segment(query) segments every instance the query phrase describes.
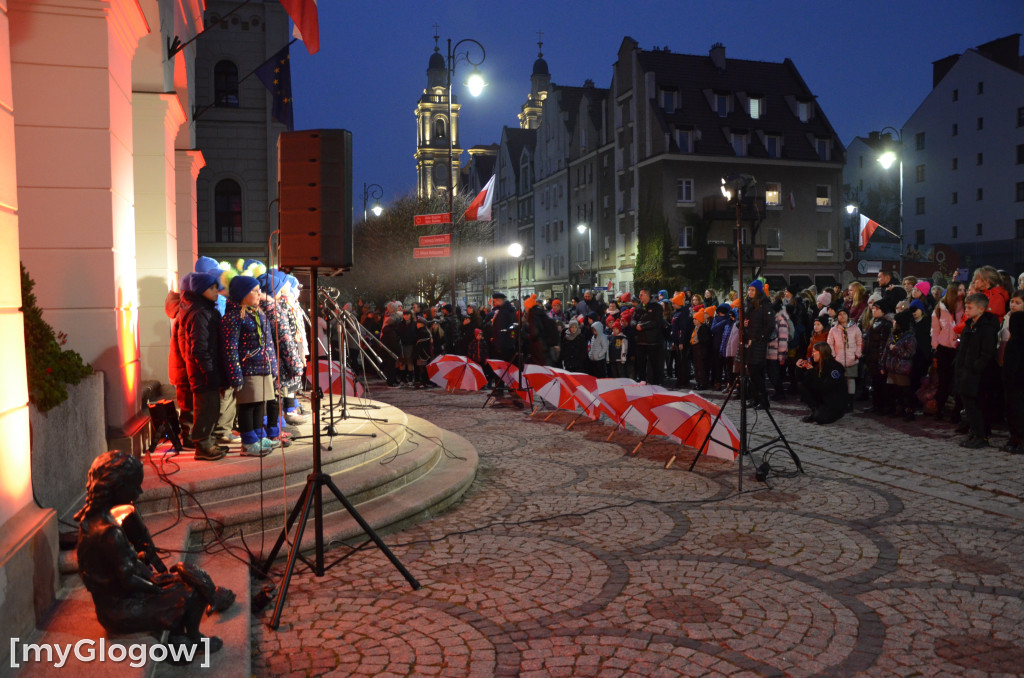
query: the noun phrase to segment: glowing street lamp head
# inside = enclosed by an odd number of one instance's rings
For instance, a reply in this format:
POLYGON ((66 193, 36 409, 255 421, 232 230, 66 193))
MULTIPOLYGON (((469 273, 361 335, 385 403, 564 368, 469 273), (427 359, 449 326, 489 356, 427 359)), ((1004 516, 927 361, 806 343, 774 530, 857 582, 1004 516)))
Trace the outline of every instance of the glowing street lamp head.
POLYGON ((582 224, 577 225, 577 230, 581 235, 587 231, 587 226, 588 225, 580 223, 582 224))
POLYGON ((858 209, 857 205, 852 204, 848 204, 847 206, 846 204, 846 209, 847 213, 851 215, 855 213, 858 209))
POLYGON ((482 256, 477 256, 476 260, 478 264, 479 263, 483 263, 484 259, 482 256))
POLYGON ((513 243, 508 246, 508 254, 514 258, 518 258, 522 255, 523 251, 521 244, 517 243, 513 243))
POLYGON ((479 96, 482 92, 487 83, 485 81, 481 72, 475 67, 474 67, 467 80, 466 85, 470 93, 474 97, 479 96))
POLYGON ((372 207, 370 211, 374 214, 375 217, 379 217, 383 211, 383 207, 379 203, 375 203, 372 207))
POLYGON ((884 169, 889 169, 895 162, 897 158, 896 154, 892 151, 886 151, 879 156, 878 161, 884 169))

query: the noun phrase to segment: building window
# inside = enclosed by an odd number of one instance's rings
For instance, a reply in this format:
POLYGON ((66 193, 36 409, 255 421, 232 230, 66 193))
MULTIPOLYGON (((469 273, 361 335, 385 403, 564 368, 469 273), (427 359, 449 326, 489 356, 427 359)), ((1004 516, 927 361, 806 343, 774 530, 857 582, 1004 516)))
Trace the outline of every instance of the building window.
POLYGON ((915 166, 915 178, 916 182, 920 183, 925 181, 925 164, 915 166))
POLYGON ((765 137, 765 147, 768 156, 772 158, 781 158, 781 136, 770 135, 765 137))
POLYGON ((781 244, 780 229, 776 228, 767 228, 765 231, 765 241, 766 249, 772 251, 781 251, 781 244))
POLYGON ((436 118, 434 122, 434 137, 437 139, 446 139, 446 123, 444 118, 436 118))
POLYGON ((752 97, 749 101, 749 114, 752 119, 760 119, 764 111, 763 107, 764 105, 764 99, 752 97))
POLYGON ((677 129, 676 132, 676 138, 677 144, 681 153, 688 153, 692 152, 692 131, 677 129))
POLYGON ((675 92, 670 90, 662 90, 662 106, 665 112, 666 113, 670 114, 675 112, 675 92))
POLYGON ((821 161, 829 161, 831 158, 831 140, 827 139, 818 138, 815 141, 817 155, 821 161))
POLYGON ((983 165, 984 159, 983 154, 984 153, 981 152, 977 153, 976 161, 976 164, 980 166, 983 165))
POLYGON ((976 226, 976 236, 982 236, 983 234, 983 227, 982 223, 977 223, 976 226))
POLYGON ((746 134, 732 134, 732 144, 734 151, 737 156, 747 156, 747 145, 748 143, 746 134))
POLYGON ((798 112, 798 117, 801 122, 808 122, 811 116, 811 102, 798 102, 797 106, 798 112))
POLYGON ((925 150, 925 132, 920 132, 915 135, 915 146, 916 150, 925 150))
POLYGON ((957 239, 958 237, 958 226, 954 225, 952 228, 951 238, 953 239, 957 239))
POLYGON ((832 205, 831 200, 831 186, 827 185, 816 185, 816 208, 831 208, 832 205))
MULTIPOLYGON (((748 229, 744 227, 740 229, 740 240, 741 244, 745 244, 749 241, 749 237, 748 229)), ((734 226, 731 233, 731 242, 735 243, 737 236, 737 232, 734 226)))
POLYGON ((1024 107, 1017 107, 1017 127, 1024 127, 1024 107))
POLYGON ((957 100, 958 102, 958 89, 953 89, 952 92, 952 101, 956 102, 957 100))
POLYGON ((952 136, 957 136, 958 134, 958 125, 957 123, 953 123, 952 128, 952 136))
POLYGON ((825 229, 820 229, 816 231, 816 248, 818 252, 831 252, 832 248, 831 237, 831 230, 825 229))
POLYGON ((679 248, 686 249, 694 249, 694 227, 690 226, 685 226, 680 229, 678 244, 679 248))
POLYGON ((1024 164, 1024 144, 1018 144, 1016 147, 1016 164, 1024 164))
POLYGON ((215 234, 216 242, 242 242, 242 198, 240 185, 232 179, 223 179, 216 184, 214 200, 215 212, 215 234))
POLYGON ((977 188, 976 196, 976 200, 978 201, 982 201, 983 199, 983 188, 979 187, 980 188, 977 188))
POLYGON ((217 106, 228 107, 239 107, 238 68, 232 61, 224 60, 216 64, 214 70, 214 101, 217 106))
POLYGON ((694 202, 693 190, 694 186, 694 179, 677 179, 677 202, 691 203, 694 202))
POLYGON ((977 85, 977 94, 981 95, 984 91, 984 83, 983 81, 979 81, 977 85))
POLYGON ((958 204, 958 193, 954 191, 952 194, 952 204, 958 204))
POLYGON ((767 207, 781 208, 781 185, 776 182, 767 182, 765 185, 765 203, 767 207))
POLYGON ((1016 219, 1015 224, 1015 238, 1019 240, 1024 240, 1024 218, 1020 219, 1016 219))
POLYGON ((728 95, 720 94, 714 95, 715 106, 715 110, 720 117, 726 117, 729 111, 729 104, 728 95))
POLYGON ((915 232, 915 246, 921 246, 925 244, 925 229, 917 229, 915 232))
POLYGON ((982 130, 984 126, 984 118, 982 117, 978 117, 977 120, 977 128, 978 130, 982 130))
POLYGON ((925 197, 918 197, 915 201, 915 214, 920 215, 925 214, 925 197))
POLYGON ((952 170, 957 170, 958 168, 958 158, 954 157, 953 159, 952 157, 952 170))
POLYGON ((1024 202, 1024 182, 1016 182, 1016 202, 1024 202))

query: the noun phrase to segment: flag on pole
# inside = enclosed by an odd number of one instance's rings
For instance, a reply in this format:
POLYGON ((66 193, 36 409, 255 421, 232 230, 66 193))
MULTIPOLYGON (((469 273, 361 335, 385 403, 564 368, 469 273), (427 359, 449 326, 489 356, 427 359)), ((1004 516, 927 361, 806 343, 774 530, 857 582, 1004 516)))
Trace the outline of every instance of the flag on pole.
POLYGON ((794 193, 790 191, 788 198, 789 205, 791 210, 795 210, 796 205, 794 193))
POLYGON ((492 218, 491 213, 495 175, 492 176, 479 194, 474 199, 468 208, 465 213, 465 221, 491 221, 492 218))
POLYGON ((289 44, 287 45, 255 70, 255 74, 270 92, 273 96, 272 109, 272 116, 287 127, 288 132, 294 130, 290 70, 289 44))
POLYGON ((302 40, 310 54, 315 54, 320 48, 318 11, 316 0, 279 0, 289 15, 295 26, 293 35, 302 40))
POLYGON ((871 237, 875 231, 880 225, 863 214, 860 214, 859 235, 859 248, 862 252, 865 250, 871 237))

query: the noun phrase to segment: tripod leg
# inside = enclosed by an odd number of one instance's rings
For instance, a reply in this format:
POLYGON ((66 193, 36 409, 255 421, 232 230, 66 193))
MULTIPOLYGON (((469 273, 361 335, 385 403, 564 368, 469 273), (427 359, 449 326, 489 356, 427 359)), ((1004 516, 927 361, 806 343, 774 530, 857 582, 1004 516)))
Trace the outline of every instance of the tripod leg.
POLYGON ((349 513, 355 519, 362 529, 373 541, 411 586, 414 591, 422 587, 417 580, 408 571, 401 562, 390 550, 373 529, 337 487, 329 476, 323 476, 323 483, 329 487, 335 496, 344 506, 349 513))
POLYGON ((306 492, 302 506, 299 525, 289 555, 285 573, 280 590, 277 603, 270 622, 270 628, 274 629, 278 628, 292 574, 301 549, 301 542, 304 532, 309 511, 314 494, 319 495, 319 488, 316 484, 315 476, 311 475, 307 481, 306 492))
POLYGON ((286 522, 286 526, 282 530, 268 556, 265 560, 261 568, 261 572, 266 575, 269 571, 272 564, 285 541, 288 533, 291 529, 294 522, 305 505, 307 495, 310 490, 310 483, 307 479, 307 482, 299 496, 286 522))

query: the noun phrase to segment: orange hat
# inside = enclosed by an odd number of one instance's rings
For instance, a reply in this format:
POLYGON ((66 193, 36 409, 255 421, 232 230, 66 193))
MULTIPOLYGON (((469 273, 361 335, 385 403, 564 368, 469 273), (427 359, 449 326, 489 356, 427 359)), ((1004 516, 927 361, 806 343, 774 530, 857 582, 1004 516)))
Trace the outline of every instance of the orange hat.
POLYGON ((523 306, 526 311, 528 311, 537 305, 537 297, 536 292, 525 299, 523 303, 523 306))
POLYGON ((551 301, 552 306, 558 305, 559 306, 560 306, 562 302, 557 298, 556 298, 551 301))
POLYGON ((707 318, 704 309, 702 308, 695 313, 693 317, 695 324, 704 324, 707 318))
POLYGON ((740 298, 739 300, 738 298, 731 301, 730 304, 733 308, 739 308, 740 304, 740 298))
POLYGON ((685 292, 678 292, 672 297, 671 301, 673 305, 680 306, 684 306, 687 298, 685 292))

